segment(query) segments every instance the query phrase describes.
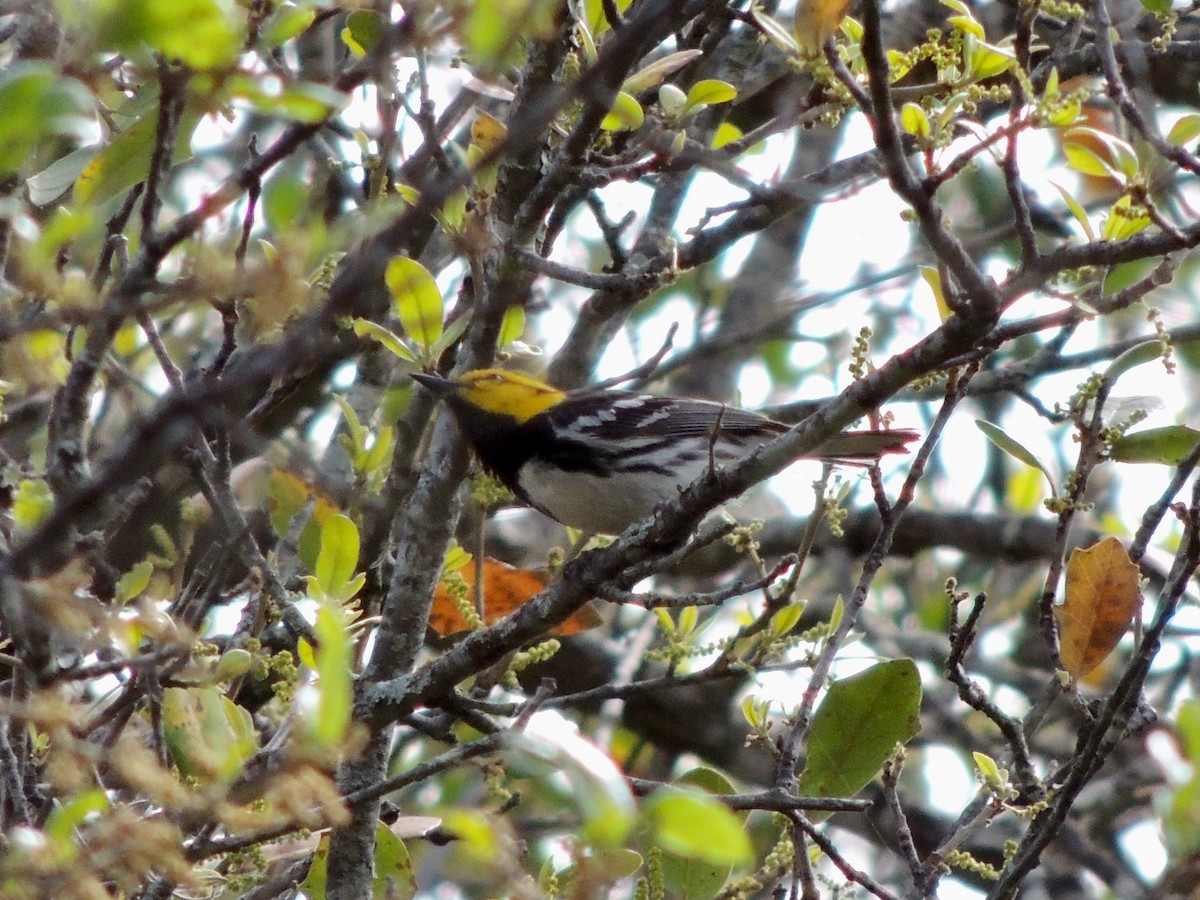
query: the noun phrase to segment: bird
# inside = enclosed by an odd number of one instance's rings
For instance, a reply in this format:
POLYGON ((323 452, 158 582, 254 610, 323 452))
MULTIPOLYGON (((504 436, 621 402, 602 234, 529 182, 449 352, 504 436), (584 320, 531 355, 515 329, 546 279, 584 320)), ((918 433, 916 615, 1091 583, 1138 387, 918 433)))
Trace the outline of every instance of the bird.
MULTIPOLYGON (((715 465, 720 466, 745 457, 761 445, 790 430, 789 426, 746 410, 706 400, 600 389, 565 392, 525 374, 497 368, 469 370, 453 378, 414 372, 411 377, 444 402, 484 468, 511 490, 522 502, 565 525, 590 533, 617 534, 648 516, 715 465)), ((835 463, 870 464, 886 454, 907 452, 907 444, 920 437, 916 431, 897 429, 842 432, 802 456, 835 463)))

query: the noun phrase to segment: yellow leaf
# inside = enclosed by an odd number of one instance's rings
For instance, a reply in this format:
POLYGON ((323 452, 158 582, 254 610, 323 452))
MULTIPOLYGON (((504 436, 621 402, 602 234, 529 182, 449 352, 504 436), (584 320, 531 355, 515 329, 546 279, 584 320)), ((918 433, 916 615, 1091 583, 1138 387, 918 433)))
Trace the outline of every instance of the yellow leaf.
POLYGON ((800 0, 796 8, 793 31, 799 44, 811 53, 817 53, 826 41, 838 31, 842 20, 847 14, 850 4, 849 0, 800 0))
POLYGON ((1106 537, 1090 548, 1074 550, 1068 562, 1064 603, 1054 609, 1060 632, 1060 656, 1064 669, 1075 678, 1086 675, 1098 666, 1115 648, 1126 631, 1142 600, 1139 588, 1140 572, 1116 537, 1106 537))
POLYGON ((500 121, 483 110, 477 110, 475 119, 471 127, 471 143, 479 148, 486 155, 492 153, 503 143, 507 136, 507 127, 500 121))

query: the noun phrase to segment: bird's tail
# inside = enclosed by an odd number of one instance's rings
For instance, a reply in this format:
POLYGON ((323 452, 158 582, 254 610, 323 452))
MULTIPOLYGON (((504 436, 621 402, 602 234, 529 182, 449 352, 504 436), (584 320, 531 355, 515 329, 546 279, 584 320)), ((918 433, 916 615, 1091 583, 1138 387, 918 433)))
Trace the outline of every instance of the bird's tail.
POLYGON ((904 429, 894 430, 864 430, 844 432, 831 438, 804 456, 832 462, 868 462, 876 460, 887 454, 908 452, 908 444, 918 439, 922 436, 916 431, 904 429))

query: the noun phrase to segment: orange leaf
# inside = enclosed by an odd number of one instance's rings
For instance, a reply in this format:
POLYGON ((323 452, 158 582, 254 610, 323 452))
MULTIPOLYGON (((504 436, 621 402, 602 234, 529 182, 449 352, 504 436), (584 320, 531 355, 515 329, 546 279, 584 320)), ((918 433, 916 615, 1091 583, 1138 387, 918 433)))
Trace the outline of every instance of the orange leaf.
POLYGON ((1064 603, 1054 609, 1060 632, 1060 656, 1064 669, 1075 678, 1087 675, 1109 655, 1125 633, 1142 600, 1139 588, 1139 571, 1118 539, 1108 536, 1088 549, 1077 549, 1072 552, 1067 568, 1064 603))
MULTIPOLYGON (((484 563, 483 598, 485 623, 490 625, 513 612, 538 594, 546 585, 546 578, 537 571, 517 568, 492 558, 485 558, 484 563)), ((443 581, 438 586, 434 596, 428 625, 442 637, 468 630, 470 627, 443 581)), ((547 632, 557 636, 572 635, 595 627, 602 622, 595 609, 590 604, 581 608, 565 621, 547 632)), ((472 560, 456 571, 474 591, 476 581, 476 562, 472 560)))

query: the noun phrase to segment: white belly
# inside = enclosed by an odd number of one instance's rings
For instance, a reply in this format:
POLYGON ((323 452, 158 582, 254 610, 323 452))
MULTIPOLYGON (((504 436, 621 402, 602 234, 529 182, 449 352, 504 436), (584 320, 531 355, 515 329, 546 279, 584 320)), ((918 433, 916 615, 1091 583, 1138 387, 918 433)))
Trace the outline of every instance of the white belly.
POLYGON ((613 477, 603 477, 581 472, 568 472, 532 460, 521 470, 519 482, 522 489, 537 507, 561 523, 586 531, 617 535, 631 524, 646 518, 660 503, 671 500, 708 469, 708 459, 681 468, 679 482, 669 481, 657 472, 622 472, 613 477), (620 480, 621 490, 613 489, 616 478, 620 480))

